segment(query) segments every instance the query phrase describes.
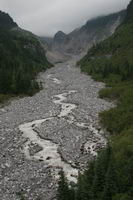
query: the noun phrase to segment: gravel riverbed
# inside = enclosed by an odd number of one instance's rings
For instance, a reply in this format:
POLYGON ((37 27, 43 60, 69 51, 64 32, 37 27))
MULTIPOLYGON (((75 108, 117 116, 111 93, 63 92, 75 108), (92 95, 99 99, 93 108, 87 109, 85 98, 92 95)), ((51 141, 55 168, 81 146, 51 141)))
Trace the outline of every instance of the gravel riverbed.
POLYGON ((113 106, 113 104, 99 98, 98 95, 99 90, 104 87, 103 83, 96 82, 86 75, 81 73, 79 68, 74 66, 76 61, 72 60, 64 63, 56 64, 56 66, 39 75, 38 79, 42 82, 43 88, 41 91, 32 97, 25 97, 20 99, 12 100, 10 104, 0 109, 0 193, 0 200, 19 200, 21 195, 24 195, 26 200, 35 200, 39 199, 46 200, 54 200, 56 193, 58 174, 59 171, 62 167, 69 181, 76 182, 76 177, 79 169, 83 168, 88 160, 96 156, 99 149, 106 145, 106 141, 103 130, 101 128, 98 123, 98 113, 113 106))

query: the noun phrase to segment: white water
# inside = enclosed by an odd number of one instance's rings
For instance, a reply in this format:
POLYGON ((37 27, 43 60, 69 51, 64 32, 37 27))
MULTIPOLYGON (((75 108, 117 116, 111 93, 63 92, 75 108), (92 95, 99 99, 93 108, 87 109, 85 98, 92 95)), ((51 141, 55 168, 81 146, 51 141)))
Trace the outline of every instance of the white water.
POLYGON ((61 81, 58 79, 54 77, 51 77, 54 75, 50 74, 47 76, 47 78, 52 80, 53 82, 57 84, 61 84, 61 81))
MULTIPOLYGON (((20 131, 23 132, 23 137, 27 138, 28 140, 25 144, 23 148, 23 151, 26 156, 27 159, 34 159, 43 161, 49 165, 50 167, 61 168, 63 169, 65 173, 68 180, 71 181, 76 182, 78 173, 78 170, 72 167, 72 166, 61 159, 61 156, 58 151, 58 145, 49 140, 41 139, 37 133, 34 129, 35 127, 39 127, 42 123, 44 123, 53 119, 55 117, 49 117, 51 118, 42 119, 23 124, 19 126, 20 131), (29 151, 29 147, 31 143, 39 145, 39 146, 43 149, 31 156, 29 151)), ((92 132, 94 134, 98 141, 98 143, 104 144, 105 143, 105 139, 101 136, 95 128, 90 125, 87 124, 82 122, 75 122, 75 118, 71 115, 73 109, 75 109, 78 107, 74 104, 70 103, 66 103, 64 102, 67 98, 68 95, 71 95, 77 92, 77 91, 72 90, 61 94, 55 95, 53 97, 53 103, 58 104, 61 106, 61 110, 59 115, 58 116, 58 117, 62 117, 69 116, 67 120, 70 124, 74 123, 77 127, 82 128, 86 128, 92 132)), ((97 154, 96 150, 97 142, 94 142, 89 140, 85 143, 84 148, 85 151, 90 153, 91 155, 96 156, 97 154)))
MULTIPOLYGON (((55 195, 56 185, 58 178, 57 174, 62 166, 69 180, 73 180, 76 182, 75 176, 78 172, 73 167, 77 166, 78 167, 84 168, 86 162, 92 158, 94 152, 98 151, 101 147, 99 143, 101 136, 97 137, 96 131, 91 129, 90 124, 94 128, 96 128, 98 121, 98 113, 109 108, 113 105, 102 99, 98 99, 98 91, 103 88, 103 84, 95 82, 88 76, 80 72, 79 68, 74 66, 74 64, 70 62, 70 67, 66 67, 68 63, 58 64, 54 68, 48 69, 45 73, 41 73, 38 78, 38 81, 42 82, 44 88, 38 93, 31 97, 26 97, 19 99, 15 99, 5 106, 4 110, 0 110, 0 131, 1 133, 0 138, 2 143, 1 148, 1 154, 6 155, 6 159, 3 155, 1 159, 2 168, 4 172, 1 176, 0 183, 1 195, 1 199, 6 199, 14 200, 18 191, 18 185, 23 186, 27 199, 36 199, 39 193, 43 199, 48 200, 53 199, 55 195), (56 116, 63 112, 61 103, 69 103, 74 104, 77 106, 68 112, 68 116, 60 117, 56 116), (62 96, 64 100, 56 102, 56 105, 53 101, 61 99, 54 96, 65 93, 68 93, 62 96), (53 76, 61 81, 60 86, 52 80, 53 76), (23 160, 19 150, 23 151, 23 155, 27 159, 23 160), (23 133, 19 135, 17 127, 20 125, 20 129, 23 133), (72 90, 76 90, 77 93, 68 94, 72 90), (11 155, 6 151, 12 150, 11 155), (53 117, 53 119, 45 119, 49 117, 53 117), (15 160, 19 163, 17 167, 15 160), (35 125, 41 127, 35 128, 35 125), (85 147, 88 152, 86 153, 85 147)), ((102 131, 97 133, 102 135, 102 131)))
POLYGON ((53 82, 54 82, 58 84, 62 83, 61 82, 59 79, 55 78, 53 78, 53 82))
MULTIPOLYGON (((41 139, 38 135, 34 130, 35 127, 39 127, 41 124, 45 122, 53 119, 55 117, 51 117, 51 118, 42 119, 33 121, 28 123, 23 124, 19 126, 19 130, 23 133, 23 137, 27 138, 28 140, 25 144, 23 148, 23 151, 26 156, 27 159, 33 159, 42 160, 46 162, 49 166, 58 168, 62 168, 65 173, 68 180, 71 181, 76 182, 77 180, 78 170, 74 168, 69 164, 64 161, 63 162, 60 155, 58 152, 58 145, 49 140, 41 139), (34 154, 34 156, 31 156, 29 150, 29 146, 31 143, 36 144, 37 144, 43 149, 39 151, 40 152, 34 154)), ((53 96, 59 99, 58 100, 54 100, 53 102, 61 105, 61 111, 58 117, 63 117, 68 115, 76 106, 75 104, 66 103, 62 102, 62 101, 66 100, 66 96, 76 92, 77 91, 70 91, 67 93, 60 94, 58 95, 53 96)))
POLYGON ((88 128, 91 132, 93 132, 94 135, 96 140, 98 141, 96 142, 87 141, 84 146, 84 148, 87 152, 90 151, 90 154, 94 156, 97 156, 97 152, 96 149, 98 144, 99 144, 104 147, 106 144, 106 140, 102 135, 98 133, 98 130, 93 127, 92 126, 91 124, 88 128))
POLYGON ((70 91, 67 93, 60 94, 53 96, 56 98, 58 98, 52 102, 56 103, 54 104, 60 104, 61 106, 61 111, 59 115, 57 116, 60 117, 64 117, 71 113, 73 109, 75 109, 77 106, 75 104, 67 103, 62 102, 65 101, 67 99, 66 96, 72 94, 72 93, 76 93, 76 91, 72 90, 74 91, 70 91))
POLYGON ((52 117, 50 118, 40 120, 36 120, 32 122, 26 123, 19 126, 20 131, 24 132, 23 133, 23 137, 28 138, 28 140, 25 144, 23 148, 23 152, 25 153, 27 159, 33 159, 42 160, 50 166, 52 167, 61 168, 63 169, 69 181, 71 181, 76 182, 76 178, 78 174, 78 170, 72 167, 71 166, 71 165, 63 161, 62 160, 60 155, 58 152, 58 145, 52 142, 52 141, 41 139, 33 129, 34 128, 39 126, 46 121, 54 119, 52 117), (42 150, 37 153, 33 156, 30 155, 29 150, 29 146, 31 142, 35 144, 38 144, 41 148, 42 146, 42 150))

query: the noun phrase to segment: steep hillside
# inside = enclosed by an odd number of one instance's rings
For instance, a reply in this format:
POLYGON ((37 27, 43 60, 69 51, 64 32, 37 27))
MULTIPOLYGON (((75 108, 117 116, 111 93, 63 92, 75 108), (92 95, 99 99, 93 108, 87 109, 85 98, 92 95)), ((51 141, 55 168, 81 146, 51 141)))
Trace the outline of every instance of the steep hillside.
POLYGON ((84 26, 80 28, 75 30, 69 34, 67 35, 61 32, 61 31, 56 34, 53 41, 53 49, 56 50, 64 52, 70 54, 79 54, 83 51, 85 51, 89 48, 93 46, 91 45, 98 43, 98 42, 103 40, 108 37, 114 32, 118 25, 122 22, 124 17, 125 17, 125 11, 121 11, 121 12, 113 14, 106 16, 99 17, 88 21, 84 26), (56 39, 58 35, 58 40, 56 40, 56 39))
POLYGON ((63 33, 65 32, 59 31, 55 34, 55 35, 53 39, 52 48, 54 51, 59 51, 60 53, 63 49, 64 44, 65 44, 68 37, 67 34, 63 33))
POLYGON ((3 28, 7 29, 15 27, 17 27, 17 25, 13 20, 7 13, 0 11, 0 28, 5 29, 3 28))
POLYGON ((125 21, 132 22, 133 18, 133 1, 131 1, 131 2, 128 6, 127 10, 128 10, 125 21))
POLYGON ((100 122, 110 133, 110 138, 108 138, 108 147, 100 152, 96 159, 90 163, 83 175, 79 174, 78 183, 74 188, 69 189, 69 188, 63 174, 60 178, 58 194, 59 196, 58 200, 59 200, 67 196, 72 200, 120 200, 133 200, 133 20, 132 16, 133 10, 133 0, 132 0, 127 9, 127 13, 125 19, 112 36, 106 40, 94 46, 90 49, 85 57, 78 63, 81 67, 82 71, 91 75, 94 79, 106 82, 107 88, 100 91, 100 97, 115 100, 117 106, 107 111, 100 113, 100 122), (60 191, 60 187, 61 189, 63 192, 60 191))
POLYGON ((0 101, 11 95, 26 94, 32 94, 39 89, 39 87, 38 83, 34 80, 38 72, 47 68, 51 66, 50 65, 47 60, 45 56, 45 52, 43 47, 41 43, 38 38, 31 33, 23 30, 18 27, 16 23, 14 23, 12 19, 8 14, 1 12, 0 13, 0 27, 1 25, 0 32, 0 76, 0 101))
POLYGON ((53 39, 52 37, 40 37, 41 42, 44 44, 46 50, 49 50, 47 49, 51 50, 53 39))

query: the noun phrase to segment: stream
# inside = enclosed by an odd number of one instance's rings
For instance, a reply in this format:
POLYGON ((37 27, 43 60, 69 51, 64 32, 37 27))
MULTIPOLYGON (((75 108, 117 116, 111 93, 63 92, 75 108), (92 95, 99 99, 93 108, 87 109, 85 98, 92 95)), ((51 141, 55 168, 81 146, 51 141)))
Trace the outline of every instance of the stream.
POLYGON ((5 200, 18 200, 17 193, 21 191, 24 193, 28 200, 35 200, 39 197, 46 200, 50 200, 55 199, 59 171, 63 169, 68 180, 68 181, 76 183, 77 179, 78 171, 85 168, 86 162, 97 156, 97 152, 106 145, 106 141, 105 134, 99 124, 98 117, 99 112, 106 110, 112 107, 112 103, 106 101, 98 97, 98 91, 104 87, 103 83, 96 82, 86 75, 81 73, 79 68, 75 66, 76 60, 73 59, 66 62, 57 64, 52 68, 43 73, 38 76, 38 81, 42 81, 43 89, 32 97, 16 98, 3 108, 0 109, 0 144, 1 152, 0 157, 1 161, 0 168, 0 199, 5 200))

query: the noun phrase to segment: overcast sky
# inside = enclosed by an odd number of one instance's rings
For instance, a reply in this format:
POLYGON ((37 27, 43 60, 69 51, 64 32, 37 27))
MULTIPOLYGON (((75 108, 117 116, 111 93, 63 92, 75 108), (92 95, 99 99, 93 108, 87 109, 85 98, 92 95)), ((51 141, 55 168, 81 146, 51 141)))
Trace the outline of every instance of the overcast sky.
POLYGON ((87 20, 100 15, 104 15, 109 13, 116 12, 125 8, 127 8, 126 7, 130 0, 0 0, 0 10, 7 12, 13 17, 14 21, 16 21, 20 27, 29 30, 38 35, 51 36, 57 32, 57 31, 61 30, 67 33, 78 27, 79 27, 84 24, 87 20))

